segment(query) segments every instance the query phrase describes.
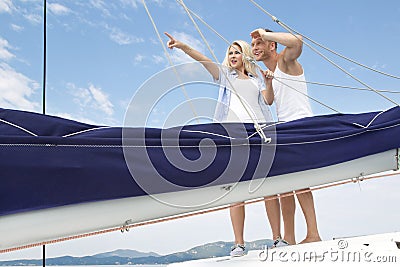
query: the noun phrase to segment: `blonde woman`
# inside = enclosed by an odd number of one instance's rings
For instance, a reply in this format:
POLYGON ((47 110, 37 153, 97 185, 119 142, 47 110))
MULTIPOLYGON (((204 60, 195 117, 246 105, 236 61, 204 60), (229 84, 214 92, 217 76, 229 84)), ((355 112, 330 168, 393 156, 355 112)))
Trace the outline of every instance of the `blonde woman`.
MULTIPOLYGON (((255 120, 259 122, 267 122, 272 121, 267 105, 271 104, 273 100, 272 81, 272 77, 269 72, 262 72, 262 78, 259 78, 256 72, 250 45, 246 42, 241 40, 234 41, 227 49, 225 58, 222 64, 225 68, 221 68, 210 59, 198 51, 186 44, 174 38, 171 34, 165 33, 169 38, 167 45, 170 49, 176 48, 180 49, 192 58, 201 63, 208 71, 212 76, 214 80, 220 84, 219 96, 214 118, 217 122, 236 122, 251 123, 255 120), (226 88, 232 87, 236 90, 230 90, 226 88)), ((235 239, 235 244, 230 253, 231 256, 242 256, 246 254, 244 239, 244 225, 245 211, 243 205, 236 205, 230 208, 230 213, 235 239)))

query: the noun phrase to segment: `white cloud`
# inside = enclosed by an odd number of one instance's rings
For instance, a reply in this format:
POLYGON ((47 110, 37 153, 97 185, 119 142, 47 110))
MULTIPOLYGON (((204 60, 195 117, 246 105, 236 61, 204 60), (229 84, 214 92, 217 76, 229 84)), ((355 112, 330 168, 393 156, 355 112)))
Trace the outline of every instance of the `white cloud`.
POLYGON ((139 0, 121 0, 121 3, 125 6, 130 6, 134 8, 137 8, 138 3, 142 2, 139 0))
POLYGON ((87 89, 83 88, 79 88, 74 85, 74 84, 71 83, 66 86, 68 87, 69 91, 74 98, 73 97, 73 102, 77 104, 81 107, 86 107, 91 100, 90 93, 87 89))
POLYGON ((145 58, 146 57, 140 54, 137 54, 134 58, 134 62, 137 63, 141 63, 145 58))
MULTIPOLYGON (((39 0, 24 0, 20 1, 4 0, 0 0, 0 13, 10 13, 10 14, 14 12, 18 15, 20 15, 26 19, 33 24, 42 24, 42 9, 43 1, 39 0)), ((22 29, 22 27, 14 24, 10 24, 12 29, 18 31, 22 29)))
POLYGON ((11 0, 0 0, 0 13, 11 13, 14 8, 13 4, 11 0))
POLYGON ((63 15, 68 14, 71 10, 68 8, 60 4, 56 3, 49 3, 48 6, 48 8, 53 14, 58 15, 63 15))
POLYGON ((42 19, 41 15, 37 14, 25 14, 24 16, 27 20, 33 24, 40 24, 42 23, 42 19))
POLYGON ((54 113, 53 116, 55 116, 67 119, 76 121, 93 125, 94 125, 98 124, 94 121, 85 117, 80 116, 75 114, 65 113, 54 113))
POLYGON ((112 28, 107 26, 106 27, 110 32, 110 39, 117 43, 118 44, 122 45, 126 45, 134 43, 140 43, 144 42, 144 39, 133 36, 123 32, 120 29, 113 27, 112 28))
MULTIPOLYGON (((187 44, 196 50, 197 50, 202 53, 204 53, 205 49, 205 45, 199 40, 190 35, 187 34, 182 32, 173 32, 171 35, 177 40, 178 40, 187 44)), ((182 51, 179 49, 175 49, 174 47, 171 52, 171 58, 174 64, 184 63, 188 62, 193 61, 191 58, 182 51)))
POLYGON ((74 97, 73 101, 77 104, 82 108, 86 109, 87 108, 91 108, 95 110, 99 110, 106 114, 106 115, 111 116, 114 112, 113 105, 110 101, 108 95, 103 92, 101 88, 97 88, 93 85, 89 84, 89 88, 79 88, 72 84, 68 84, 68 89, 69 87, 70 92, 74 97))
POLYGON ((11 26, 10 26, 12 30, 14 30, 16 32, 21 32, 24 28, 25 27, 21 26, 15 24, 11 24, 11 26))
POLYGON ((15 55, 8 51, 10 50, 7 49, 11 48, 7 40, 3 39, 0 36, 0 59, 5 60, 9 60, 15 57, 15 55))
POLYGON ((111 16, 111 12, 107 9, 105 2, 102 0, 90 0, 90 5, 95 8, 101 10, 103 14, 107 16, 111 16))
POLYGON ((39 108, 39 104, 30 100, 29 98, 39 86, 39 84, 20 73, 19 73, 8 65, 4 63, 0 63, 0 106, 5 108, 22 109, 31 111, 35 111, 39 108))
POLYGON ((150 38, 150 42, 154 45, 159 45, 160 43, 160 41, 156 38, 150 38))
POLYGON ((157 64, 161 63, 165 61, 165 58, 161 56, 157 55, 153 55, 152 58, 153 58, 153 62, 157 64))
POLYGON ((102 92, 101 88, 97 88, 92 85, 89 86, 89 91, 90 91, 93 98, 98 108, 108 115, 112 115, 114 111, 113 108, 113 104, 109 101, 108 96, 103 92, 102 92))
MULTIPOLYGON (((135 8, 139 7, 137 6, 142 4, 142 0, 120 0, 120 2, 121 2, 123 6, 129 6, 133 8, 135 8)), ((161 5, 163 1, 164 0, 151 0, 153 1, 149 1, 147 2, 152 2, 158 5, 158 6, 162 6, 161 5)))

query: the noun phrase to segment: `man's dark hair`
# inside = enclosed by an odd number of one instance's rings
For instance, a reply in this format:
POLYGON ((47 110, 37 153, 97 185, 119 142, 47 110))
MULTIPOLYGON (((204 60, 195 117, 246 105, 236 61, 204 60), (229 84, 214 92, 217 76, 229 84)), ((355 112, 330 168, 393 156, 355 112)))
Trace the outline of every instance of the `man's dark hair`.
MULTIPOLYGON (((265 28, 264 30, 267 32, 274 32, 272 30, 265 28)), ((276 51, 278 46, 277 42, 273 42, 275 43, 275 49, 276 51)))

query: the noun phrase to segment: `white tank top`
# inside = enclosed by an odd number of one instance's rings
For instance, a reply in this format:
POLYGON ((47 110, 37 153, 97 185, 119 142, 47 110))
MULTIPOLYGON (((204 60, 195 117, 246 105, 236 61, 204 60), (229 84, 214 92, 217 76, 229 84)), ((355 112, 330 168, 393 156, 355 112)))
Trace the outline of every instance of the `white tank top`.
POLYGON ((232 81, 232 85, 236 91, 232 90, 231 95, 228 114, 225 122, 235 122, 252 123, 254 119, 259 122, 265 121, 261 108, 258 101, 259 95, 259 89, 256 83, 251 79, 241 79, 237 78, 232 81), (246 107, 246 110, 242 103, 243 102, 246 107), (249 112, 253 115, 251 116, 247 113, 249 112), (241 98, 242 102, 238 99, 241 98))
POLYGON ((274 74, 275 79, 272 80, 272 84, 274 93, 274 100, 276 107, 277 116, 279 121, 289 121, 311 116, 313 116, 307 92, 307 86, 305 78, 304 73, 300 75, 296 76, 289 75, 281 71, 277 64, 274 74), (293 88, 297 90, 291 89, 293 88), (285 79, 278 79, 283 78, 285 79))

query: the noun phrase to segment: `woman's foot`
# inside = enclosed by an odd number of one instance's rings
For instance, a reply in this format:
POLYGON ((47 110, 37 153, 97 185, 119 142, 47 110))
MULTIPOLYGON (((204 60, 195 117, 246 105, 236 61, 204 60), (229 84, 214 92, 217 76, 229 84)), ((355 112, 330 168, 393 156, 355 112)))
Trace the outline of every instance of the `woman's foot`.
POLYGON ((247 252, 244 244, 235 244, 231 249, 230 256, 237 257, 243 256, 247 254, 247 252))
POLYGON ((284 246, 288 246, 290 245, 286 240, 279 238, 275 240, 273 244, 272 248, 282 247, 284 246))

